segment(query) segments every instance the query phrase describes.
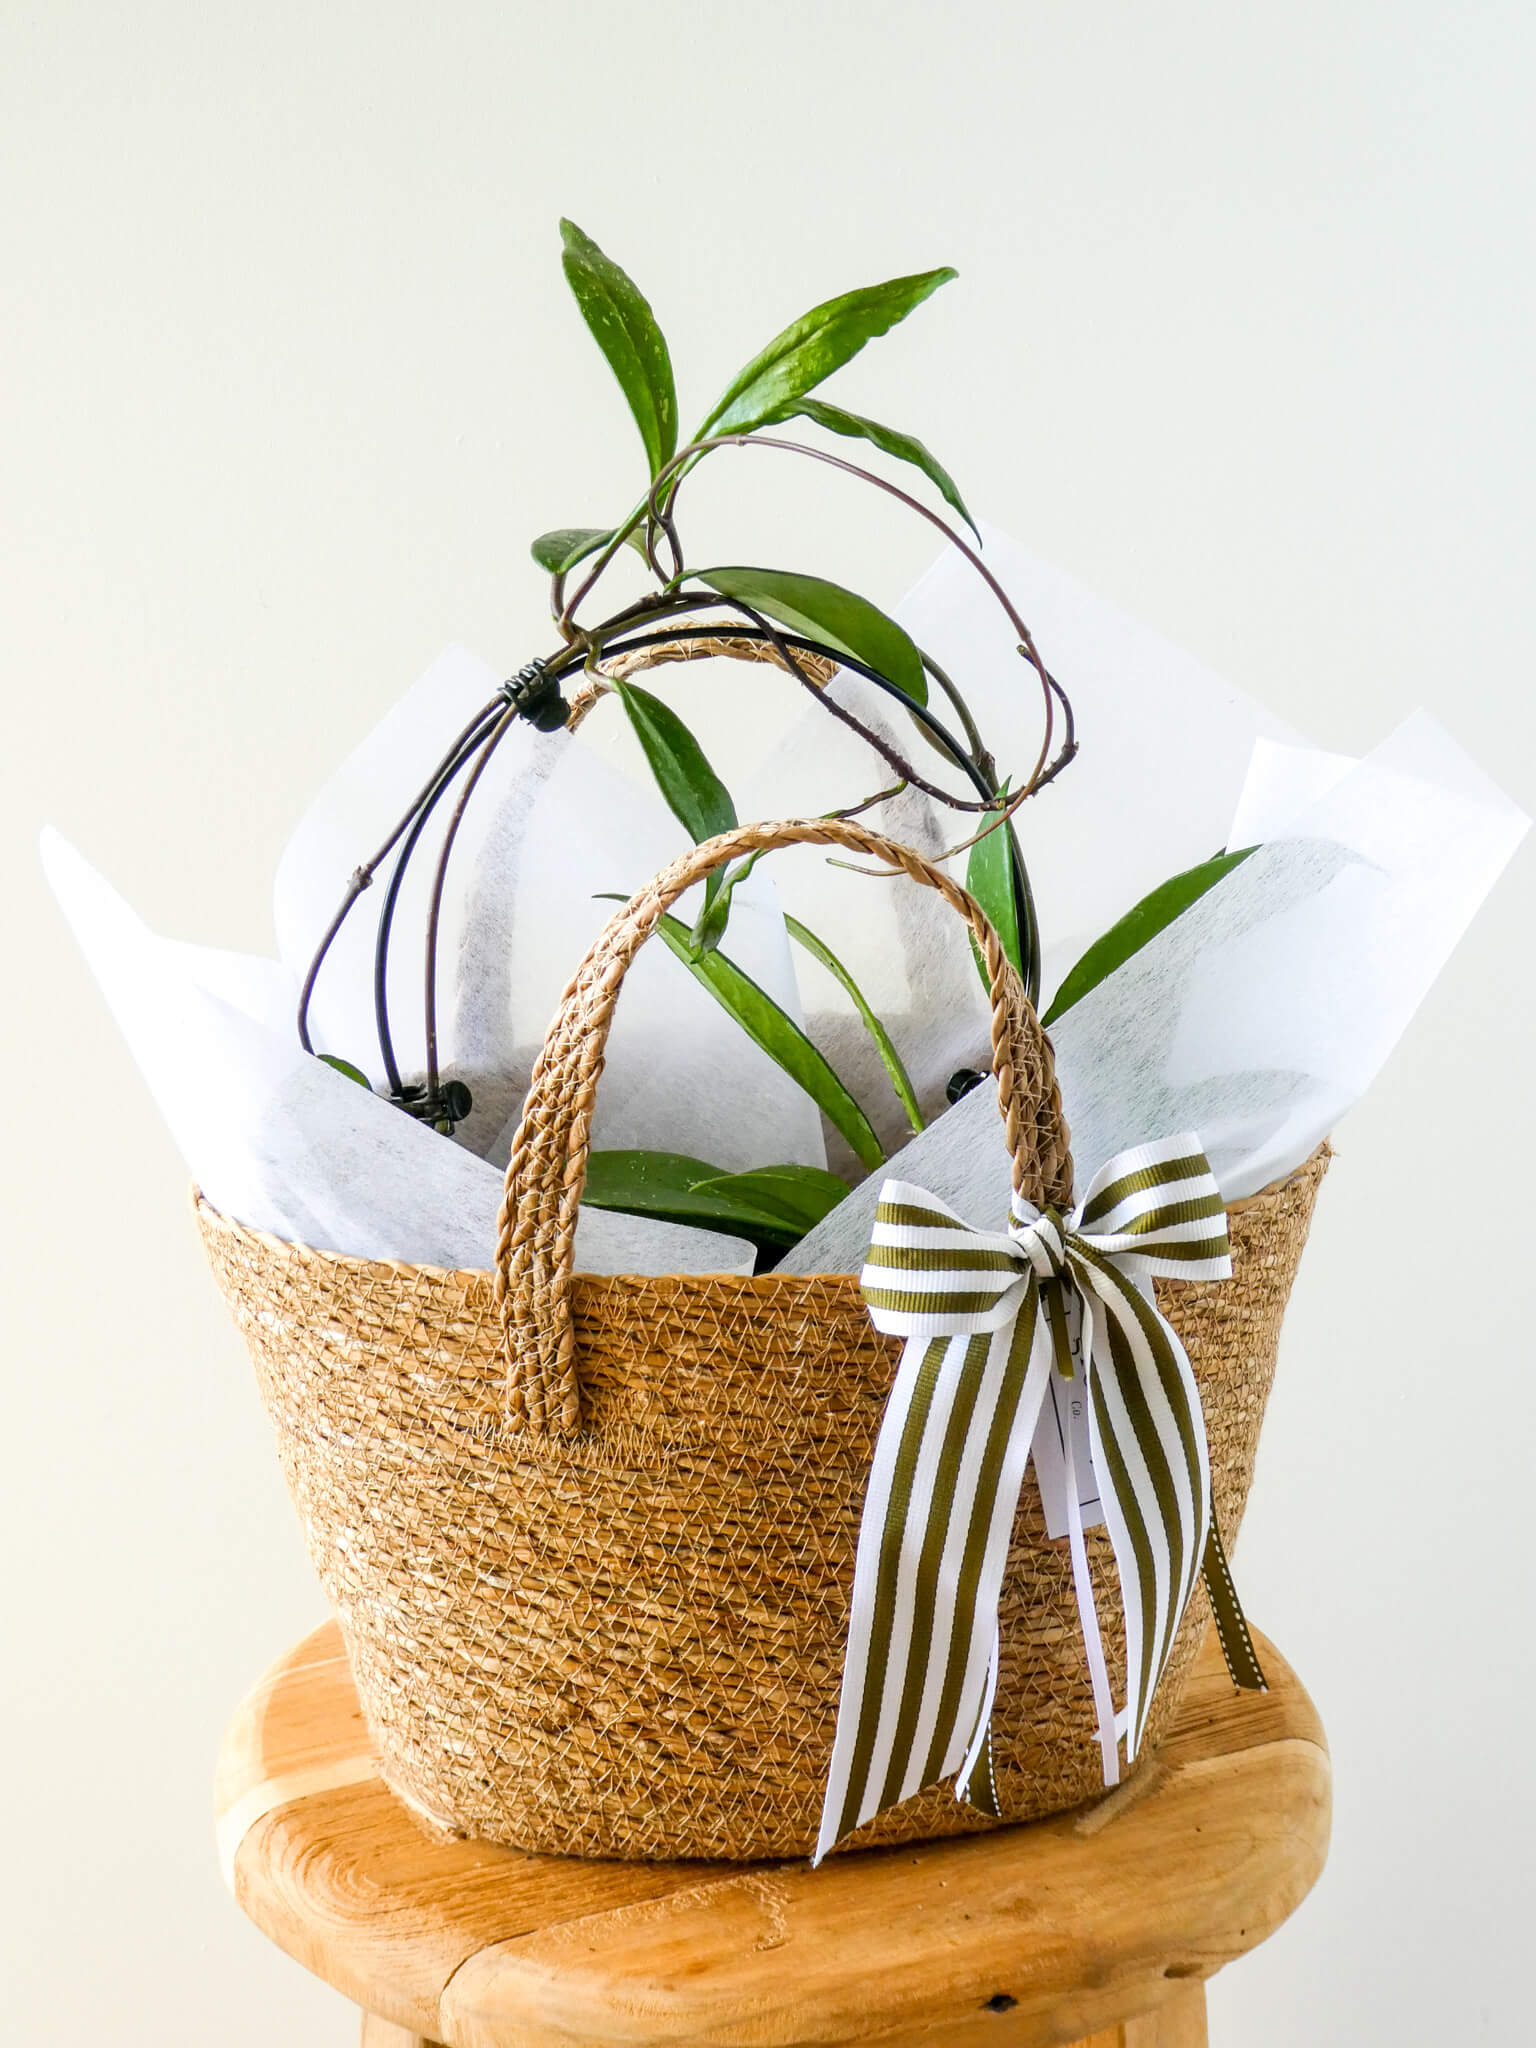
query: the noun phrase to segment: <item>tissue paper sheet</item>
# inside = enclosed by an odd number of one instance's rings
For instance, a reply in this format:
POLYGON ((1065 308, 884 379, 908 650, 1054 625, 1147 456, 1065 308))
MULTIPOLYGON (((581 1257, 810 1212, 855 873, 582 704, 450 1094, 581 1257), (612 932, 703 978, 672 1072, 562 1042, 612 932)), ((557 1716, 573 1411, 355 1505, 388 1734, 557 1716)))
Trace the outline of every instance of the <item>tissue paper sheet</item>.
MULTIPOLYGON (((449 998, 454 1025, 451 1071, 470 1085, 476 1107, 460 1133, 473 1148, 504 1165, 533 1066, 567 981, 617 906, 608 895, 631 895, 688 848, 688 840, 655 793, 609 765, 580 736, 542 735, 547 762, 535 782, 515 782, 496 806, 480 844, 458 875, 464 906, 449 998)), ((822 1167, 826 1159, 819 1112, 804 1091, 728 1016, 657 936, 643 945, 624 979, 597 1097, 591 1141, 596 1148, 652 1148, 684 1153, 730 1171, 783 1161, 822 1167)), ((760 867, 736 893, 722 951, 800 1023, 798 987, 773 876, 760 867)), ((672 915, 690 927, 704 896, 701 884, 679 901, 672 915)))
MULTIPOLYGON (((1362 763, 1295 744, 1284 726, 1198 665, 990 529, 986 551, 1074 699, 1085 756, 1021 812, 1020 827, 1042 917, 1047 985, 1145 890, 1225 844, 1261 848, 1052 1030, 1080 1184, 1112 1150, 1187 1127, 1198 1129, 1229 1200, 1298 1164, 1375 1074, 1527 823, 1431 720, 1417 716, 1362 763)), ((45 840, 44 863, 190 1168, 213 1204, 259 1229, 355 1255, 473 1268, 487 1263, 505 1161, 531 1067, 567 978, 615 906, 600 898, 640 887, 687 843, 660 799, 576 735, 511 727, 465 814, 442 906, 438 981, 441 1070, 471 1087, 475 1110, 450 1143, 300 1050, 293 1021, 297 984, 358 863, 372 855, 457 733, 497 697, 496 672, 451 649, 370 734, 310 805, 279 865, 274 904, 281 960, 256 960, 159 939, 55 836, 45 840)), ((903 879, 846 874, 818 849, 796 849, 761 864, 739 891, 725 948, 824 1047, 896 1155, 782 1261, 785 1272, 857 1269, 884 1171, 900 1172, 984 1223, 1005 1197, 1007 1173, 993 1090, 983 1085, 906 1147, 906 1120, 856 1012, 832 976, 787 940, 780 900, 838 954, 890 1029, 930 1117, 954 1068, 986 1064, 987 1008, 961 923, 935 895, 903 879)), ((687 1151, 724 1169, 827 1158, 817 1111, 655 940, 639 954, 619 1002, 593 1124, 594 1145, 687 1151)), ((1040 742, 1039 689, 963 562, 947 554, 899 610, 964 690, 1005 775, 1027 774, 1040 742)), ((735 786, 744 817, 841 809, 889 783, 890 771, 858 736, 808 700, 778 748, 735 786)), ((372 1000, 374 931, 392 863, 386 860, 334 946, 311 1010, 315 1042, 382 1080, 372 1000)), ((751 1247, 717 1235, 583 1210, 577 1263, 595 1271, 750 1271, 751 1247)), ((420 1079, 426 891, 456 790, 438 808, 400 893, 389 970, 392 1024, 403 1077, 420 1079)), ((828 690, 943 785, 958 780, 887 698, 845 673, 828 690)), ((869 815, 876 827, 937 855, 974 823, 910 788, 869 815)), ((700 891, 676 911, 691 923, 700 891)))
MULTIPOLYGON (((934 891, 904 877, 849 871, 871 865, 839 851, 805 847, 774 854, 769 865, 786 912, 808 925, 848 970, 892 1037, 925 1118, 943 1112, 948 1079, 958 1068, 985 1065, 989 1042, 989 1007, 973 962, 965 923, 934 891)), ((847 806, 893 783, 891 771, 865 740, 809 701, 784 737, 743 784, 743 814, 763 818, 815 815, 847 806)), ((809 1032, 851 1088, 888 1150, 912 1134, 867 1028, 831 972, 802 950, 794 956, 809 1032)), ((976 829, 975 814, 953 811, 910 787, 865 816, 871 828, 935 858, 976 829)), ((942 785, 948 770, 909 722, 865 679, 842 671, 823 693, 835 699, 942 785)), ((833 1169, 856 1174, 852 1158, 834 1147, 833 1169)))
MULTIPOLYGON (((1018 827, 1041 916, 1045 998, 1083 947, 1152 886, 1208 855, 1222 842, 1232 800, 1257 737, 1294 738, 1289 727, 1183 653, 986 525, 984 557, 1030 625, 1044 656, 1070 692, 1085 753, 1019 814, 1018 827), (1146 771, 1166 759, 1166 782, 1146 771)), ((890 1031, 928 1119, 945 1111, 945 1086, 957 1069, 986 1067, 989 1041, 988 1007, 961 920, 933 893, 903 879, 851 876, 813 849, 796 849, 771 861, 786 911, 811 925, 847 966, 890 1031)), ((954 677, 1004 775, 1016 786, 1034 767, 1042 732, 1041 692, 994 601, 959 554, 947 549, 895 613, 954 677)), ((839 809, 891 784, 892 771, 863 738, 808 699, 784 738, 740 788, 743 815, 773 818, 839 809)), ((854 1007, 826 973, 798 954, 807 1029, 849 1082, 888 1150, 906 1142, 910 1131, 854 1007)), ((970 797, 975 794, 887 695, 845 670, 826 691, 939 786, 970 797)), ((910 787, 866 816, 874 827, 933 856, 970 837, 979 821, 910 787)), ((854 1166, 834 1140, 830 1164, 848 1174, 854 1166)), ((954 724, 952 708, 935 685, 932 707, 954 724)), ((963 878, 963 854, 951 866, 963 878)))
MULTIPOLYGON (((542 733, 520 720, 500 740, 465 807, 447 867, 437 943, 438 1043, 441 1072, 468 1085, 474 1108, 454 1136, 460 1145, 504 1167, 534 1061, 568 979, 617 905, 689 845, 652 786, 638 784, 569 732, 542 733)), ((820 1118, 809 1098, 738 1028, 658 940, 643 948, 619 1001, 591 1136, 595 1148, 649 1147, 687 1153, 729 1171, 770 1162, 825 1164, 820 1118)), ((297 987, 359 864, 382 844, 457 733, 498 691, 494 670, 456 648, 438 659, 319 791, 280 857, 273 894, 280 957, 297 987)), ((335 939, 316 984, 310 1015, 315 1047, 344 1057, 382 1087, 385 1079, 374 1016, 374 945, 398 850, 382 864, 335 939)), ((428 891, 463 779, 443 796, 407 866, 393 914, 387 979, 391 1036, 403 1079, 420 1080, 425 1064, 424 992, 428 891)), ((771 876, 757 874, 739 894, 724 951, 798 1022, 799 996, 771 876)), ((694 891, 675 911, 690 924, 702 892, 694 891)))
MULTIPOLYGON (((375 854, 469 720, 496 702, 500 679, 490 666, 459 646, 444 651, 347 757, 314 796, 282 850, 274 876, 273 913, 279 956, 297 989, 356 869, 375 854)), ((310 1027, 317 1049, 337 1054, 382 1082, 374 1013, 374 943, 378 920, 397 856, 384 861, 333 942, 310 1005, 310 1027)), ((388 979, 389 1015, 402 1072, 418 1075, 424 1064, 422 974, 427 901, 437 845, 458 793, 455 787, 441 799, 406 870, 394 916, 388 979)), ((508 771, 530 754, 542 761, 544 737, 525 727, 530 746, 500 748, 465 816, 457 859, 460 871, 483 835, 487 815, 500 799, 508 771)), ((456 887, 445 897, 441 941, 444 958, 452 959, 462 939, 462 890, 456 887)), ((452 1020, 443 1019, 442 1045, 451 1057, 452 1020)))
MULTIPOLYGON (((1357 1099, 1381 1066, 1530 823, 1430 717, 1420 712, 1358 764, 1296 748, 1260 748, 1253 785, 1238 802, 1237 822, 1271 834, 1255 853, 1056 1022, 1051 1031, 1079 1186, 1115 1151, 1194 1129, 1228 1202, 1249 1194, 1297 1167, 1357 1099)), ((903 1150, 885 1171, 925 1187, 985 1227, 1006 1201, 1008 1170, 994 1088, 984 1084, 903 1150)), ((862 1262, 882 1174, 863 1184, 786 1256, 781 1271, 855 1271, 862 1262)))
MULTIPOLYGON (((1086 946, 1159 882, 1207 858, 1225 842, 1234 792, 1240 787, 1257 737, 1296 742, 1294 730, 1202 664, 984 522, 984 558, 1028 624, 1042 657, 1072 699, 1081 754, 1019 812, 1018 831, 1044 929, 1044 1000, 1086 946)), ((1009 623, 962 556, 948 549, 896 610, 902 625, 941 662, 968 700, 1001 770, 1017 785, 1033 768, 1043 731, 1040 683, 1016 650, 1009 623)))
MULTIPOLYGON (((490 1265, 503 1174, 301 1050, 294 1028, 295 983, 280 963, 172 942, 154 934, 73 848, 50 830, 41 842, 44 869, 192 1176, 213 1208, 280 1238, 361 1257, 471 1270, 490 1265)), ((752 1272, 754 1249, 739 1239, 583 1209, 577 1234, 576 1263, 588 1271, 752 1272)))

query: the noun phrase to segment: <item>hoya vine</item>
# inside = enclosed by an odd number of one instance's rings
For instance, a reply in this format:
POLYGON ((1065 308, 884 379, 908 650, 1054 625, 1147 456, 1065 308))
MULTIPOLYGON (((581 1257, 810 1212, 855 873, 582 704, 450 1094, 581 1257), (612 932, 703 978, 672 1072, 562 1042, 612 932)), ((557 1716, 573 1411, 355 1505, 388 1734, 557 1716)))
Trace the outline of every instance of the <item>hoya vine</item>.
MULTIPOLYGON (((612 695, 633 727, 662 797, 696 843, 738 822, 729 790, 682 719, 656 693, 604 674, 613 658, 709 635, 766 644, 778 663, 748 670, 757 686, 786 670, 824 712, 858 733, 880 769, 880 787, 851 795, 844 815, 873 808, 909 787, 958 814, 954 854, 968 852, 967 883, 994 921, 1033 1001, 1039 1000, 1039 935, 1029 878, 1012 822, 1021 805, 1059 774, 1077 751, 1071 707, 1009 595, 983 559, 978 532, 953 477, 921 440, 811 394, 956 276, 945 266, 852 291, 818 305, 782 330, 732 378, 684 441, 671 353, 650 305, 630 276, 572 222, 562 222, 562 262, 574 298, 621 390, 643 446, 646 484, 622 519, 605 526, 552 528, 532 542, 533 561, 548 574, 556 645, 524 665, 456 736, 384 843, 359 866, 308 970, 299 1005, 299 1038, 312 1050, 307 1017, 314 988, 335 935, 391 855, 374 944, 375 1020, 389 1098, 447 1133, 468 1110, 468 1089, 441 1076, 437 1025, 437 946, 445 879, 460 823, 491 758, 521 720, 548 731, 568 723, 572 685, 612 695), (693 563, 685 546, 681 513, 686 483, 702 463, 725 451, 765 451, 830 466, 891 498, 946 536, 996 603, 1041 700, 1041 743, 1028 776, 1005 782, 957 680, 871 599, 817 574, 765 564, 693 563), (426 1073, 418 1080, 401 1073, 388 1014, 389 956, 395 909, 406 868, 445 809, 430 888, 424 967, 426 1073), (823 686, 826 661, 860 675, 890 700, 967 787, 959 792, 919 768, 905 749, 823 686), (863 462, 782 431, 795 422, 867 448, 925 481, 943 510, 863 462), (606 576, 625 549, 644 561, 651 587, 608 611, 600 602, 606 576)), ((719 1003, 808 1090, 868 1170, 883 1157, 866 1114, 801 1029, 730 961, 726 948, 732 895, 752 862, 713 877, 693 929, 669 920, 662 936, 719 1003)), ((896 1048, 847 968, 814 933, 796 923, 791 937, 843 985, 870 1034, 908 1122, 919 1129, 922 1117, 896 1048)), ((683 1161, 698 1177, 672 1176, 665 1202, 694 1214, 719 1203, 726 1180, 703 1162, 683 1161)), ((807 1182, 791 1179, 746 1191, 758 1203, 784 1203, 793 1184, 793 1223, 803 1225, 807 1182)), ((647 1179, 645 1162, 626 1159, 623 1172, 599 1166, 588 1199, 647 1179)))

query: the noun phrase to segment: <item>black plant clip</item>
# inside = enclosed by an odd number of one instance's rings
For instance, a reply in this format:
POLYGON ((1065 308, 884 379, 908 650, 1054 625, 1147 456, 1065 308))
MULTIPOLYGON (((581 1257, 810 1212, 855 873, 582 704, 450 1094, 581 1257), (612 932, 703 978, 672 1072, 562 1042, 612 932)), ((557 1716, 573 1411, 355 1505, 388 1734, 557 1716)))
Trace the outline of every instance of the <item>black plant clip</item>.
POLYGON ((526 664, 515 676, 502 684, 500 694, 515 712, 541 732, 549 732, 563 728, 569 716, 569 707, 561 693, 558 679, 549 673, 549 664, 540 658, 526 664))
POLYGON ((387 1100, 418 1120, 428 1124, 441 1135, 451 1136, 457 1124, 467 1118, 472 1107, 471 1091, 462 1081, 451 1079, 440 1083, 434 1091, 418 1083, 407 1084, 387 1100))

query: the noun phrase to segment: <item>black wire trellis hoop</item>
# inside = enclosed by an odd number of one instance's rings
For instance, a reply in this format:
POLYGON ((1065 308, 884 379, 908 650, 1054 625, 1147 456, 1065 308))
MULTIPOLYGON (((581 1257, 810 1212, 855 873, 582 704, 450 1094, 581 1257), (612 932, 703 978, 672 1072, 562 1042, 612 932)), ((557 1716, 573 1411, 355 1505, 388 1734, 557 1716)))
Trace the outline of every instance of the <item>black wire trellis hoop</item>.
POLYGON ((1020 802, 1060 774, 1077 750, 1070 702, 1029 643, 1019 648, 1063 708, 1064 734, 1056 755, 1043 765, 1024 790, 1005 799, 996 784, 996 769, 953 682, 926 653, 923 665, 960 718, 962 734, 872 666, 817 639, 780 629, 752 607, 705 592, 670 601, 645 600, 611 620, 601 636, 581 634, 552 657, 534 659, 519 669, 462 729, 383 843, 356 871, 309 964, 299 998, 297 1022, 301 1046, 313 1053, 309 1017, 316 985, 335 940, 380 869, 394 855, 376 924, 373 963, 375 1029, 390 1102, 448 1136, 470 1112, 473 1099, 465 1083, 441 1075, 438 1040, 438 946, 441 911, 450 860, 464 814, 487 768, 511 727, 523 720, 544 733, 565 727, 571 713, 562 685, 582 669, 601 675, 601 659, 717 636, 769 644, 786 670, 833 716, 856 732, 899 778, 896 789, 910 785, 956 811, 994 815, 1010 846, 1015 905, 1030 999, 1037 998, 1039 941, 1034 901, 1011 819, 1020 802), (439 806, 458 784, 458 792, 440 841, 429 891, 423 967, 425 1070, 421 1080, 407 1080, 400 1068, 390 1016, 389 963, 395 915, 404 879, 439 806), (901 706, 947 759, 965 775, 976 795, 964 799, 921 775, 888 740, 823 689, 796 657, 811 655, 858 674, 901 706), (648 623, 684 610, 690 614, 724 605, 745 616, 704 624, 695 617, 654 625, 648 623))

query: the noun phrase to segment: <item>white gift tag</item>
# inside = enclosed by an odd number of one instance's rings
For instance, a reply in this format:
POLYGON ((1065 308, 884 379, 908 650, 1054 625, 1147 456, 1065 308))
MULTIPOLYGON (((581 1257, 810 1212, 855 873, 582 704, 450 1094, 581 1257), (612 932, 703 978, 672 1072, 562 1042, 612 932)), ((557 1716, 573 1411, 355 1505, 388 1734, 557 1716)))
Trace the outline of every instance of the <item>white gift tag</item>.
POLYGON ((1032 1453, 1049 1538, 1065 1537, 1069 1532, 1064 1442, 1067 1431, 1071 1430, 1072 1456, 1083 1529, 1094 1527, 1104 1520, 1090 1445, 1085 1381, 1081 1369, 1081 1305, 1074 1292, 1067 1300, 1074 1377, 1069 1381, 1058 1372, 1052 1372, 1048 1399, 1044 1402, 1035 1430, 1032 1453))

